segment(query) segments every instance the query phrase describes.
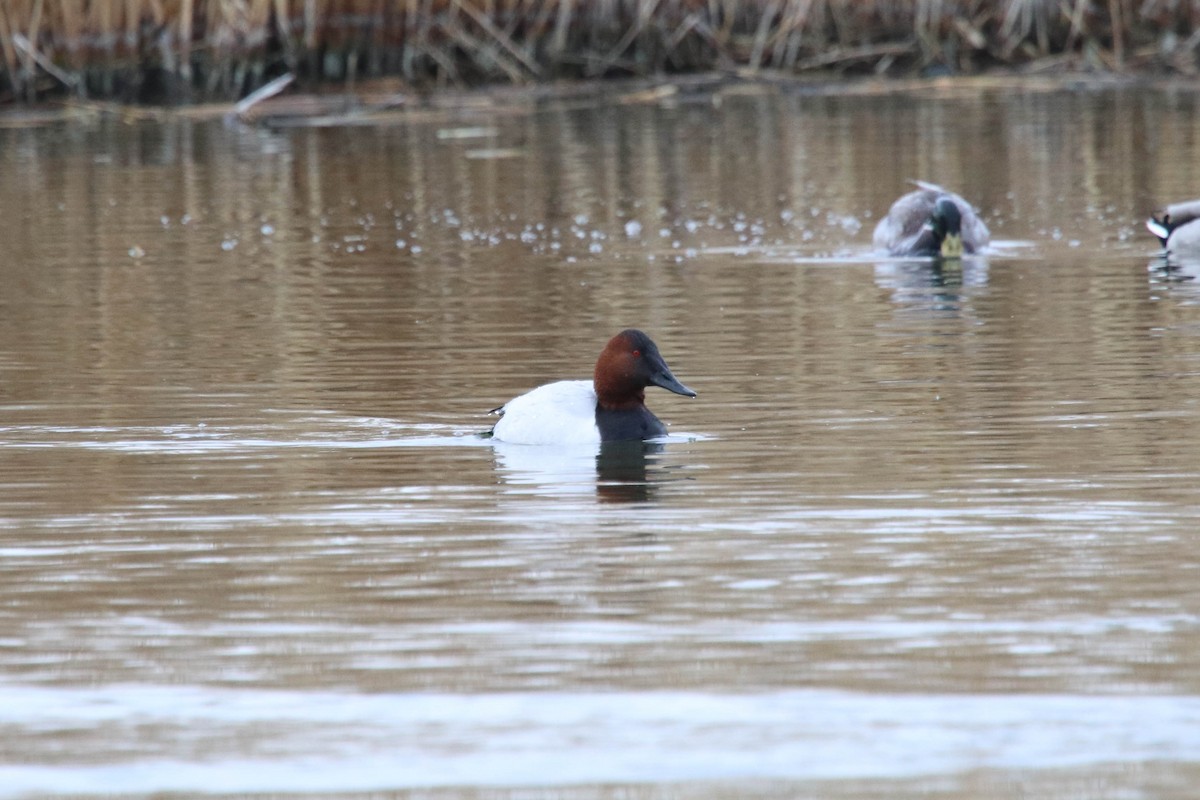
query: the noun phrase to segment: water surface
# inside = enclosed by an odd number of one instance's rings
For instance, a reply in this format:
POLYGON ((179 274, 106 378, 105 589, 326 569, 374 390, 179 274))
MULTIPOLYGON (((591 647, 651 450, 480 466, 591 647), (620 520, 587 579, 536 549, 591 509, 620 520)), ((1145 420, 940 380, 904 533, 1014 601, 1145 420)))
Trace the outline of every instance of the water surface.
POLYGON ((577 101, 415 113, 375 126, 286 130, 213 122, 93 122, 0 132, 0 224, 6 243, 0 329, 0 797, 162 793, 600 798, 633 797, 1189 797, 1200 776, 1200 558, 1200 295, 1193 267, 1166 268, 1140 222, 1157 204, 1196 195, 1200 182, 1197 96, 1174 89, 971 89, 873 95, 736 90, 643 103, 577 101), (603 451, 492 444, 486 411, 540 382, 587 376, 606 337, 628 325, 649 331, 694 401, 651 389, 648 402, 673 430, 663 442, 603 451), (870 249, 871 228, 912 177, 960 189, 983 211, 998 245, 957 268, 878 258, 870 249))

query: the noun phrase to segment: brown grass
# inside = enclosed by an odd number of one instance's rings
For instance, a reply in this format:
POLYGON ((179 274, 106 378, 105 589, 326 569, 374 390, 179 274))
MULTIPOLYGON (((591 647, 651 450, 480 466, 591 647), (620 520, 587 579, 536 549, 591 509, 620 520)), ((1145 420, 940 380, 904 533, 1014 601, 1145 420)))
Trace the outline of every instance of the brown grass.
POLYGON ((1200 41, 1200 0, 694 0, 3 0, 0 4, 0 102, 31 101, 53 93, 131 100, 179 101, 239 97, 288 72, 309 86, 324 82, 351 83, 365 77, 395 75, 415 84, 521 83, 559 78, 622 76, 707 70, 829 71, 878 74, 973 73, 995 67, 1033 69, 1062 67, 1114 71, 1149 70, 1196 74, 1200 41))

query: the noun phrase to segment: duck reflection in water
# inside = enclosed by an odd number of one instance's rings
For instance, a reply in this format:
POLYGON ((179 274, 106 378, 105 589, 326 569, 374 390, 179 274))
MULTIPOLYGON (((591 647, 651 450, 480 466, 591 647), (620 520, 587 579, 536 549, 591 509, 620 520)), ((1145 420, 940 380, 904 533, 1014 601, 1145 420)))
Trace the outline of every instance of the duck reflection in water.
POLYGON ((648 467, 664 449, 662 443, 642 441, 621 441, 602 444, 596 458, 597 486, 597 497, 602 501, 622 503, 646 502, 652 499, 661 481, 652 481, 648 467))
POLYGON ((1190 305, 1200 301, 1200 258, 1182 258, 1170 253, 1164 252, 1149 261, 1147 265, 1150 286, 1168 291, 1177 299, 1186 300, 1190 305))
POLYGON ((533 447, 493 441, 497 470, 503 481, 517 490, 541 495, 566 496, 593 495, 602 502, 627 503, 647 502, 653 500, 658 489, 668 478, 668 472, 657 467, 658 456, 664 452, 664 444, 653 441, 620 441, 591 446, 557 447, 533 447))
POLYGON ((988 263, 984 258, 965 263, 957 260, 944 263, 940 260, 889 261, 876 263, 874 269, 876 285, 888 291, 894 304, 908 309, 921 310, 936 315, 957 314, 961 311, 964 300, 988 284, 988 263))

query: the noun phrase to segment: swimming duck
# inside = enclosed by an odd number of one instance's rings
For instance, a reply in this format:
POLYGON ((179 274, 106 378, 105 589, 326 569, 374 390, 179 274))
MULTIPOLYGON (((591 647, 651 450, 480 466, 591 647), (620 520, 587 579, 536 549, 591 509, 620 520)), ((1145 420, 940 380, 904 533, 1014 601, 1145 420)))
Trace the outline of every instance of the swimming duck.
POLYGON ((1166 253, 1178 256, 1200 257, 1200 199, 1168 205, 1160 211, 1158 216, 1153 215, 1146 222, 1147 229, 1159 239, 1166 253))
POLYGON ((937 185, 922 181, 914 181, 917 189, 899 198, 876 227, 873 238, 875 247, 893 256, 912 256, 956 258, 977 252, 987 245, 990 239, 990 232, 973 207, 960 196, 937 185))
POLYGON ((647 386, 655 385, 684 396, 695 397, 696 393, 675 378, 652 340, 641 330, 627 329, 611 338, 597 360, 592 380, 566 380, 543 385, 515 398, 492 412, 502 415, 492 430, 492 437, 501 441, 526 444, 594 444, 603 442, 648 439, 665 435, 667 427, 644 405, 644 391, 647 386))

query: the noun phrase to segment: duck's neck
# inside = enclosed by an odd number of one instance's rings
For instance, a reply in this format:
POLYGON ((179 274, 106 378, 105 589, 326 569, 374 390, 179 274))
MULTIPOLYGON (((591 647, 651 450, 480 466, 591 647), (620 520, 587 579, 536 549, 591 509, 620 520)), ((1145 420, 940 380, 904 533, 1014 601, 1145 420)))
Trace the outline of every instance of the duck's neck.
POLYGON ((644 389, 638 389, 632 392, 627 388, 620 390, 608 385, 604 385, 598 381, 594 381, 594 385, 597 396, 597 404, 599 408, 607 410, 616 411, 635 409, 639 407, 644 407, 645 399, 644 389))

